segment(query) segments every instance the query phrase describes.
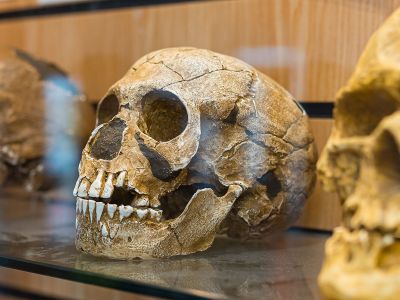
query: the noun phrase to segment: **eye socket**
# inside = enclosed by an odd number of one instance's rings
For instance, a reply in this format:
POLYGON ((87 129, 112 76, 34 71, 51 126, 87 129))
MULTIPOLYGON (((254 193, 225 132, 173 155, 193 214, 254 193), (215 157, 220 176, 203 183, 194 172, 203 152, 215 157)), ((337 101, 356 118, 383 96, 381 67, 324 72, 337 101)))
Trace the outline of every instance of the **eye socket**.
POLYGON ((140 130, 154 139, 158 141, 167 141, 172 139, 181 134, 187 126, 188 120, 188 115, 185 106, 177 96, 169 92, 163 91, 153 91, 144 96, 142 100, 142 111, 138 123, 140 130))
POLYGON ((365 136, 371 134, 372 132, 382 120, 385 117, 393 113, 397 110, 397 104, 395 99, 385 90, 375 89, 377 90, 366 90, 354 92, 351 94, 346 95, 346 97, 337 102, 336 110, 336 125, 340 132, 342 137, 365 136))
POLYGON ((10 94, 0 91, 0 113, 4 114, 12 108, 13 98, 10 94))
POLYGON ((117 97, 113 94, 110 94, 101 100, 98 106, 97 113, 97 126, 101 124, 105 123, 109 121, 118 113, 119 109, 119 101, 117 97))
POLYGON ((1 97, 0 100, 0 113, 6 112, 7 110, 11 108, 11 103, 6 101, 2 101, 1 97))
POLYGON ((392 180, 397 184, 400 180, 400 160, 399 145, 398 145, 395 137, 388 131, 384 131, 378 138, 375 144, 374 151, 376 169, 382 174, 385 175, 381 178, 386 178, 392 180))

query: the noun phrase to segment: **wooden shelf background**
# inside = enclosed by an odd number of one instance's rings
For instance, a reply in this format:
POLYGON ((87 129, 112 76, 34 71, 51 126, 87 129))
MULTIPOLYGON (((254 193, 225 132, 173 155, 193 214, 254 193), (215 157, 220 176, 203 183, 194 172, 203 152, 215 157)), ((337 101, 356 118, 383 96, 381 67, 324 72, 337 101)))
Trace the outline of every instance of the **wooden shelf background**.
MULTIPOLYGON (((205 48, 237 57, 251 64, 274 79, 286 88, 300 101, 323 102, 333 101, 336 92, 348 79, 369 37, 390 13, 400 5, 400 0, 227 0, 184 3, 84 12, 12 19, 0 19, 0 30, 1 44, 14 46, 56 63, 70 73, 93 101, 98 101, 105 93, 110 85, 122 76, 133 62, 148 52, 165 47, 190 46, 205 48)), ((318 182, 314 193, 307 205, 304 215, 298 225, 319 229, 331 229, 339 223, 340 217, 339 205, 335 196, 323 192, 318 182)), ((320 152, 328 137, 333 122, 329 119, 312 119, 311 123, 320 152)))

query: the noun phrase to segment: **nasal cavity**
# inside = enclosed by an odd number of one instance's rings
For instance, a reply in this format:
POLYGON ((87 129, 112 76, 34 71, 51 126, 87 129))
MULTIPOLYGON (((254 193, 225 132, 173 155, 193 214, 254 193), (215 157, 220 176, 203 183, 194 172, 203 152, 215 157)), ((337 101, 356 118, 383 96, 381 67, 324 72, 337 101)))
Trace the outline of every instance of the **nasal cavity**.
POLYGON ((188 116, 187 111, 184 105, 178 97, 170 92, 166 91, 153 91, 144 96, 142 100, 142 111, 138 123, 140 130, 157 141, 166 142, 176 137, 182 133, 188 124, 188 116))
POLYGON ((111 120, 118 113, 119 109, 119 103, 118 99, 115 95, 111 94, 110 94, 100 101, 97 111, 97 123, 98 125, 103 124, 111 120))
POLYGON ((98 159, 107 160, 111 160, 117 157, 119 152, 122 145, 123 133, 124 129, 127 127, 125 122, 119 118, 115 118, 101 128, 100 129, 95 136, 92 142, 90 153, 93 158, 98 159))

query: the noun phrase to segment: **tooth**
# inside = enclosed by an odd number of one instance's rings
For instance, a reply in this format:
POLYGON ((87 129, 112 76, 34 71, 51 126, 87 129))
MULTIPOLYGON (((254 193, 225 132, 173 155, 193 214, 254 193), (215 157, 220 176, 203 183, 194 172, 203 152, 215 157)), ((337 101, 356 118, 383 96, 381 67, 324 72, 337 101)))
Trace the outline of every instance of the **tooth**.
POLYGON ((119 230, 119 225, 117 224, 113 224, 115 225, 110 224, 109 231, 110 229, 110 234, 109 234, 111 239, 113 239, 115 237, 119 230))
POLYGON ((160 201, 158 199, 154 198, 150 201, 150 200, 149 198, 150 203, 149 206, 153 208, 159 208, 161 205, 160 201))
POLYGON ((80 184, 79 188, 78 189, 78 194, 77 192, 78 197, 82 197, 83 198, 87 197, 88 186, 88 182, 87 179, 83 179, 80 184))
POLYGON ((104 175, 104 171, 102 170, 100 170, 96 178, 90 187, 89 192, 89 196, 95 198, 99 198, 100 196, 101 189, 104 175))
POLYGON ((382 242, 384 246, 387 246, 392 245, 394 243, 394 239, 392 235, 388 234, 387 234, 383 237, 382 242))
POLYGON ((88 200, 86 200, 82 199, 82 207, 84 217, 87 209, 88 200))
POLYGON ((147 196, 143 195, 139 195, 134 201, 134 205, 137 206, 149 206, 149 200, 147 196))
POLYGON ((104 189, 103 190, 101 196, 101 198, 105 198, 106 199, 111 198, 112 194, 114 190, 114 187, 112 182, 113 178, 114 175, 110 173, 107 178, 104 189))
POLYGON ((141 220, 146 217, 147 213, 148 215, 148 210, 146 209, 137 209, 136 212, 139 219, 141 220))
POLYGON ((79 207, 79 197, 76 201, 76 213, 78 213, 79 207))
POLYGON ((77 230, 78 226, 78 217, 76 217, 75 227, 77 230))
POLYGON ((162 211, 160 210, 148 209, 149 213, 151 218, 156 220, 159 221, 161 220, 162 215, 162 211))
POLYGON ((75 196, 75 198, 78 194, 78 189, 83 178, 80 176, 79 177, 74 188, 73 192, 73 196, 75 196))
POLYGON ((118 175, 115 186, 118 187, 123 187, 125 180, 125 179, 127 172, 125 171, 123 171, 118 175))
POLYGON ((107 211, 110 218, 111 219, 112 219, 117 208, 117 205, 115 204, 108 204, 107 207, 107 211))
POLYGON ((103 225, 102 223, 101 228, 101 233, 103 237, 107 237, 108 235, 108 231, 104 223, 103 225))
POLYGON ((133 210, 134 209, 130 206, 129 205, 125 206, 121 205, 120 207, 119 205, 120 220, 121 222, 123 218, 127 218, 128 217, 132 214, 133 210))
POLYGON ((78 198, 78 209, 79 213, 82 213, 82 204, 83 200, 84 199, 78 198))
POLYGON ((105 204, 101 202, 96 202, 96 219, 97 223, 98 223, 102 215, 102 214, 105 204))
POLYGON ((93 218, 93 214, 96 203, 95 201, 91 200, 89 200, 89 206, 90 222, 92 223, 93 218))
POLYGON ((368 243, 369 239, 369 237, 367 231, 363 230, 360 230, 359 235, 359 240, 362 241, 360 242, 364 244, 368 243))

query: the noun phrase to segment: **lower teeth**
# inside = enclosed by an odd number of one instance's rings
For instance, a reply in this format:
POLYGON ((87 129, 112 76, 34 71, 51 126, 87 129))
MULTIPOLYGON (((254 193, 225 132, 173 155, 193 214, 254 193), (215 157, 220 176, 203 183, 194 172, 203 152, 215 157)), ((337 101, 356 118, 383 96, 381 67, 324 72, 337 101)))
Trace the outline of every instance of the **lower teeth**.
POLYGON ((116 211, 118 208, 120 221, 133 215, 140 220, 144 220, 148 219, 154 221, 161 221, 162 217, 162 212, 163 211, 146 207, 133 207, 129 205, 119 205, 110 203, 106 204, 101 201, 88 200, 79 198, 77 198, 77 204, 76 211, 82 214, 85 216, 87 211, 89 211, 89 218, 92 224, 94 218, 98 223, 104 211, 104 208, 106 208, 108 215, 112 220, 116 211), (95 219, 94 214, 96 214, 95 219))

